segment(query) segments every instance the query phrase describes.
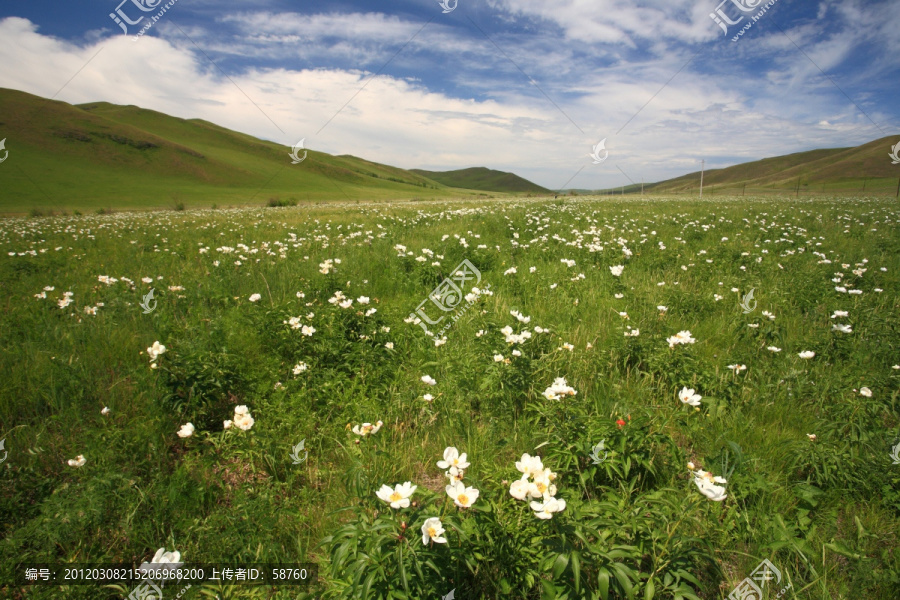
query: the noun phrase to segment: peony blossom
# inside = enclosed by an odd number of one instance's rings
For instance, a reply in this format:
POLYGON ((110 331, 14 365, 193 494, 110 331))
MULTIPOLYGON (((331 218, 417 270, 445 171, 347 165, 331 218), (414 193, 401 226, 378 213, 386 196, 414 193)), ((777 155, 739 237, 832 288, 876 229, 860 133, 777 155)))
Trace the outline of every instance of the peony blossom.
POLYGON ((700 405, 700 401, 702 396, 696 393, 694 389, 685 387, 679 392, 679 397, 682 402, 690 405, 695 407, 700 405))
POLYGON ((235 408, 235 413, 233 421, 233 424, 244 431, 250 430, 255 422, 248 409, 245 405, 240 405, 235 408))
POLYGON ((363 423, 361 426, 357 425, 352 428, 352 432, 360 436, 364 437, 368 435, 372 435, 378 432, 384 423, 380 420, 373 425, 370 423, 363 423))
POLYGON ((376 493, 378 498, 390 504, 393 509, 406 508, 410 506, 410 502, 409 498, 418 487, 408 482, 401 484, 397 484, 393 489, 384 484, 376 493))
POLYGON ((469 508, 477 499, 480 493, 479 490, 472 487, 467 487, 460 481, 456 481, 446 486, 445 490, 449 497, 453 500, 455 505, 462 508, 469 508))
POLYGON ((70 459, 67 461, 68 465, 73 467, 80 468, 87 462, 83 455, 79 455, 74 459, 70 459))
POLYGON ((530 486, 527 473, 522 479, 514 481, 510 486, 510 494, 515 498, 519 500, 525 500, 529 494, 530 486))
POLYGON ((421 377, 421 381, 426 384, 432 386, 436 385, 436 380, 432 378, 432 377, 428 375, 425 375, 421 377))
POLYGON ((530 505, 531 509, 535 512, 535 516, 540 519, 551 519, 554 513, 561 512, 566 508, 566 500, 550 497, 541 502, 532 501, 530 505))
POLYGON ((466 469, 471 465, 467 460, 467 454, 465 453, 460 454, 458 450, 454 447, 447 447, 443 453, 443 460, 437 462, 437 466, 442 469, 447 469, 451 467, 455 467, 459 469, 466 469))
POLYGON ((256 302, 260 300, 262 295, 258 293, 254 293, 249 297, 249 301, 252 302, 256 302))
POLYGON ((697 470, 694 475, 694 482, 702 494, 713 501, 721 501, 727 498, 724 485, 716 485, 727 483, 726 479, 718 476, 713 476, 712 474, 702 470, 697 470))
POLYGON ((181 426, 181 427, 177 433, 178 436, 182 438, 187 438, 192 436, 195 430, 194 426, 189 422, 181 426))
POLYGON ((803 351, 798 354, 799 358, 806 359, 810 359, 814 357, 816 353, 812 351, 803 351))
POLYGON ((431 541, 438 543, 447 543, 447 539, 441 535, 445 532, 439 517, 431 517, 424 522, 421 529, 423 535, 422 538, 423 544, 427 545, 431 541))
POLYGON ((624 270, 624 266, 622 265, 615 265, 617 266, 613 266, 609 267, 610 271, 612 275, 617 277, 621 276, 624 270))

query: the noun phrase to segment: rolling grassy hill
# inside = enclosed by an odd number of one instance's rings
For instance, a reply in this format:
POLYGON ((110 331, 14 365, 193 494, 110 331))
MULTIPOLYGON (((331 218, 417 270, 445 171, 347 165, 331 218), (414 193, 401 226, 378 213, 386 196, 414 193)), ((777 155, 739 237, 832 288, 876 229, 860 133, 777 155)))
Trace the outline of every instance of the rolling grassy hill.
POLYGON ((51 210, 172 207, 182 204, 193 206, 263 204, 272 199, 287 201, 411 199, 416 197, 485 196, 481 192, 448 187, 413 172, 346 155, 336 156, 309 150, 305 161, 292 166, 286 146, 261 140, 197 119, 186 120, 133 106, 120 106, 102 102, 75 106, 8 89, 0 89, 0 133, 5 138, 9 156, 0 169, 0 212, 13 213, 34 209, 51 210))
POLYGON ((525 193, 548 194, 552 192, 512 173, 504 172, 481 167, 473 167, 464 169, 440 172, 417 169, 412 169, 411 172, 425 177, 449 187, 490 191, 500 190, 525 193))
MULTIPOLYGON (((744 187, 755 192, 768 189, 791 190, 799 189, 800 193, 853 193, 865 191, 880 193, 894 193, 900 176, 900 166, 892 164, 888 154, 898 139, 896 135, 879 139, 856 147, 814 150, 745 163, 722 169, 709 169, 704 174, 704 190, 741 191, 744 187)), ((644 186, 645 192, 660 193, 697 192, 700 179, 700 170, 680 177, 644 186)), ((640 186, 630 186, 625 188, 626 193, 640 190, 640 186)))

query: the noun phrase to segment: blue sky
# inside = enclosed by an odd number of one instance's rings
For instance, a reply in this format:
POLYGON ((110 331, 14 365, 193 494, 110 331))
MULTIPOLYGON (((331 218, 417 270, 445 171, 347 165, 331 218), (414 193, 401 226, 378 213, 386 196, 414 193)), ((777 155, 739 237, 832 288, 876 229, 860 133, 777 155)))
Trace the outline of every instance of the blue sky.
POLYGON ((900 132, 900 1, 777 0, 759 16, 767 0, 507 0, 446 0, 453 11, 444 13, 437 0, 315 2, 203 0, 178 0, 139 38, 137 34, 168 0, 91 0, 78 3, 32 0, 0 3, 0 85, 73 103, 96 101, 133 104, 185 118, 199 118, 289 146, 304 138, 306 147, 411 168, 445 170, 479 165, 516 173, 549 188, 601 188, 668 178, 698 169, 701 158, 712 168, 821 147, 848 147, 900 132), (132 22, 126 36, 109 15, 120 8, 132 22), (596 165, 588 153, 603 138, 609 157, 596 165), (717 10, 730 22, 727 35, 709 16, 717 10))

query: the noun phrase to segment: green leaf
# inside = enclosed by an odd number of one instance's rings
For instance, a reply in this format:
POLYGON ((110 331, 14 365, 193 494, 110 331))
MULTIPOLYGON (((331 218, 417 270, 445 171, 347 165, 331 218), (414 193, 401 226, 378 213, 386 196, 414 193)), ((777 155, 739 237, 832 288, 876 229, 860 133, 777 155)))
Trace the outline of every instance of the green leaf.
POLYGON ((598 573, 598 586, 600 595, 603 600, 609 600, 609 593, 610 577, 609 572, 605 569, 601 569, 598 573))
POLYGON ((570 556, 571 562, 574 578, 575 589, 576 593, 581 593, 580 578, 580 554, 577 552, 572 552, 570 556))
POLYGON ((558 554, 554 562, 552 568, 553 576, 554 580, 559 578, 561 574, 565 571, 566 567, 568 566, 569 560, 568 556, 562 554, 558 554))
POLYGON ((655 586, 654 582, 652 578, 650 578, 647 583, 644 593, 644 600, 651 600, 655 595, 655 586))

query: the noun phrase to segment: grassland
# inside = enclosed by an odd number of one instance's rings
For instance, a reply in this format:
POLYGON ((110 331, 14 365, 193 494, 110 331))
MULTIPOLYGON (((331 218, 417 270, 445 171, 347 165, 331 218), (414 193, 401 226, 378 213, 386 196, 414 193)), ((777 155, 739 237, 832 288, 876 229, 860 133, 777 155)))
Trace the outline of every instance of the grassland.
POLYGON ((893 600, 900 585, 900 467, 890 455, 900 440, 900 214, 896 202, 867 197, 791 201, 718 197, 705 202, 665 199, 404 203, 10 219, 0 222, 0 435, 8 455, 0 467, 0 597, 43 600, 124 598, 130 588, 13 586, 13 569, 26 562, 141 564, 162 546, 192 563, 316 563, 320 581, 309 589, 195 585, 182 598, 441 598, 454 589, 456 598, 725 598, 766 558, 781 571, 782 598, 893 600), (407 318, 465 258, 478 268, 481 293, 437 342, 407 318), (544 520, 509 492, 523 453, 540 456, 567 507, 544 520), (463 482, 481 491, 471 508, 457 509, 444 491, 449 479, 436 464, 450 445, 468 456, 463 482), (408 482, 418 486, 408 508, 393 509, 375 495, 378 488, 408 482), (702 495, 688 464, 726 479, 724 500, 702 495), (422 544, 422 523, 435 515, 442 519, 448 543, 422 544), (223 427, 242 404, 255 420, 250 430, 223 427), (544 393, 559 377, 577 393, 549 400, 544 393), (696 409, 678 398, 684 386, 703 397, 696 409), (359 437, 350 428, 382 420, 374 435, 359 437), (148 314, 138 305, 153 287, 158 305, 148 314), (302 439, 309 458, 295 465, 290 453, 302 439), (167 350, 152 361, 147 351, 157 340, 167 350), (666 341, 685 330, 696 343, 666 341), (189 438, 176 434, 188 421, 196 428, 189 438))

